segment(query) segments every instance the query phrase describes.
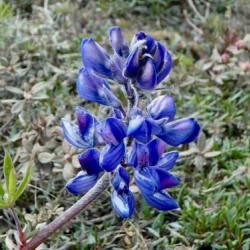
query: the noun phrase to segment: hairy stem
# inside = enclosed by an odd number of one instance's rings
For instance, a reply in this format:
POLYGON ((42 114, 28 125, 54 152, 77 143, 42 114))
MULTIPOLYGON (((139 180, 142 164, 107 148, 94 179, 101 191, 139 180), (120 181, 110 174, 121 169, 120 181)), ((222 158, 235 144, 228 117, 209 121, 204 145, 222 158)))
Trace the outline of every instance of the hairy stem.
POLYGON ((25 239, 25 235, 20 224, 19 220, 14 207, 10 208, 11 213, 13 218, 15 222, 16 227, 18 232, 19 242, 19 248, 21 249, 23 245, 25 245, 26 240, 25 239))
POLYGON ((53 221, 47 225, 43 227, 40 231, 31 238, 32 239, 25 244, 21 249, 24 250, 33 250, 55 233, 57 230, 61 228, 68 223, 77 215, 89 204, 93 201, 108 187, 109 183, 109 173, 104 173, 104 174, 98 181, 94 187, 87 192, 84 196, 68 209, 65 211, 58 217, 53 221))
POLYGON ((138 105, 138 95, 135 87, 134 87, 132 82, 129 82, 124 85, 128 100, 127 115, 128 117, 130 114, 130 112, 133 107, 138 105))

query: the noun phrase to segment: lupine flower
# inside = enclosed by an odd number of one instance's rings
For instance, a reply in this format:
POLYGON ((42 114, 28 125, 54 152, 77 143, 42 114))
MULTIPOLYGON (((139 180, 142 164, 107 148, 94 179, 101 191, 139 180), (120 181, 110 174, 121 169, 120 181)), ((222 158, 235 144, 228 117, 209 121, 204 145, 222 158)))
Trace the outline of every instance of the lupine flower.
MULTIPOLYGON (((160 210, 169 210, 178 208, 177 202, 165 191, 180 184, 180 179, 169 172, 174 166, 179 155, 177 151, 166 152, 169 145, 174 147, 195 141, 201 128, 194 118, 186 118, 175 120, 176 107, 172 97, 165 95, 158 96, 144 109, 135 102, 129 111, 125 112, 120 101, 111 90, 108 80, 112 80, 124 86, 126 91, 130 88, 146 90, 152 90, 168 75, 172 67, 172 58, 167 48, 151 36, 141 32, 136 33, 129 47, 123 36, 120 28, 116 26, 109 29, 109 39, 114 53, 111 57, 97 42, 90 38, 84 39, 81 44, 81 54, 84 67, 79 72, 76 85, 79 96, 89 101, 110 107, 112 115, 101 121, 80 106, 75 109, 76 119, 76 124, 63 118, 61 124, 64 136, 68 143, 82 151, 78 158, 82 170, 73 178, 66 183, 66 190, 75 195, 82 195, 94 186, 104 171, 109 173, 112 177, 111 182, 111 201, 115 212, 123 219, 132 217, 135 204, 134 196, 129 188, 131 182, 129 173, 133 173, 133 181, 137 186, 148 205, 160 210)), ((128 97, 132 93, 126 93, 128 97)))
MULTIPOLYGON (((121 120, 111 117, 102 122, 97 122, 95 119, 96 124, 94 133, 90 130, 88 126, 82 126, 82 132, 85 136, 89 136, 88 133, 92 132, 93 136, 97 138, 100 137, 95 144, 88 144, 80 145, 80 148, 87 148, 87 150, 80 154, 78 159, 83 171, 81 172, 75 177, 68 181, 66 185, 67 190, 73 194, 77 195, 82 194, 86 192, 97 182, 99 174, 104 171, 110 172, 114 170, 120 163, 123 159, 125 155, 125 146, 123 140, 126 136, 126 127, 121 120), (104 141, 106 143, 101 152, 95 148, 91 148, 95 145, 101 145, 104 141)), ((69 135, 72 135, 75 130, 73 123, 71 127, 67 126, 68 130, 65 129, 65 125, 67 122, 63 119, 62 127, 66 136, 65 139, 71 144, 76 147, 79 145, 75 143, 79 141, 81 138, 79 134, 79 138, 74 137, 74 142, 69 135), (72 140, 74 143, 73 145, 72 140)), ((78 108, 77 110, 81 110, 83 113, 83 109, 78 108)))
POLYGON ((122 34, 120 27, 114 26, 109 29, 109 39, 114 52, 114 56, 111 56, 95 41, 91 38, 82 39, 81 50, 82 61, 84 66, 88 72, 93 73, 101 77, 114 80, 121 84, 126 84, 130 81, 134 82, 136 86, 142 89, 149 90, 154 89, 156 85, 157 85, 167 77, 172 68, 173 61, 168 49, 162 44, 151 36, 141 32, 136 33, 129 47, 126 42, 122 34))
POLYGON ((114 173, 112 180, 112 189, 113 187, 111 199, 114 209, 118 215, 122 218, 128 218, 132 216, 134 209, 134 197, 132 193, 129 189, 130 176, 129 175, 125 168, 121 167, 118 167, 114 173))
POLYGON ((173 209, 178 207, 177 203, 167 193, 163 192, 164 189, 173 187, 178 185, 180 182, 178 178, 168 172, 170 170, 174 167, 176 161, 179 155, 178 152, 174 151, 163 154, 164 149, 165 145, 160 139, 153 139, 150 143, 146 144, 141 144, 135 141, 130 152, 128 163, 135 168, 134 174, 134 178, 135 182, 146 201, 151 206, 161 210, 168 210, 173 209), (164 203, 164 199, 167 201, 164 203))
POLYGON ((171 55, 170 54, 166 47, 162 45, 159 41, 154 40, 154 38, 149 35, 147 35, 143 32, 139 32, 135 34, 135 35, 131 43, 130 50, 130 54, 127 59, 125 65, 123 73, 127 77, 132 79, 136 81, 137 86, 143 89, 150 90, 152 89, 164 79, 170 72, 173 64, 171 55))
POLYGON ((145 114, 140 110, 132 111, 131 116, 131 120, 129 121, 128 130, 127 134, 142 143, 148 143, 151 139, 153 134, 160 138, 168 144, 172 146, 178 146, 181 144, 186 144, 196 139, 200 131, 200 127, 194 118, 186 118, 174 121, 170 121, 174 118, 176 111, 175 105, 172 97, 166 96, 159 96, 150 103, 147 108, 149 115, 145 114))
POLYGON ((84 109, 80 107, 77 107, 75 111, 76 116, 77 120, 77 125, 73 124, 72 122, 68 122, 66 119, 62 119, 61 124, 63 130, 64 136, 68 143, 77 148, 86 148, 95 146, 98 142, 99 139, 97 135, 98 135, 96 130, 97 128, 98 122, 95 117, 90 114, 89 112, 84 109))
POLYGON ((93 74, 86 70, 86 68, 82 68, 79 72, 79 74, 77 80, 77 91, 80 97, 87 100, 101 104, 114 107, 114 108, 118 108, 122 106, 120 102, 113 94, 110 90, 108 86, 108 83, 103 79, 93 74))

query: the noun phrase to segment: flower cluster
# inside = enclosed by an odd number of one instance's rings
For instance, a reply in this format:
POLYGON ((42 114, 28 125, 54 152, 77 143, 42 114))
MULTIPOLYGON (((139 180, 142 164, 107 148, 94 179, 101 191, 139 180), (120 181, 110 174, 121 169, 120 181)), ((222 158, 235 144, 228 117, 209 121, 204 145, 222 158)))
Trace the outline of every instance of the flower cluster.
POLYGON ((84 151, 79 156, 79 160, 82 170, 65 185, 70 194, 82 195, 94 186, 102 172, 109 172, 112 176, 111 182, 112 192, 111 198, 113 207, 117 214, 122 218, 129 218, 133 214, 135 201, 133 194, 130 190, 130 173, 134 172, 134 181, 146 202, 151 206, 160 210, 169 210, 178 208, 178 203, 164 190, 179 185, 180 180, 169 172, 174 166, 179 155, 177 151, 164 152, 169 145, 174 147, 194 141, 199 133, 200 127, 194 118, 186 118, 175 121, 176 108, 172 97, 165 95, 158 96, 144 109, 138 99, 137 91, 152 90, 168 75, 172 67, 172 58, 167 48, 151 36, 141 32, 136 33, 129 47, 126 42, 119 27, 111 27, 109 31, 109 37, 113 52, 112 57, 96 42, 90 38, 83 40, 81 44, 81 54, 84 67, 79 72, 77 79, 77 91, 81 98, 110 107, 112 115, 101 121, 80 106, 75 109, 77 124, 62 119, 61 123, 65 139, 73 146, 84 151), (124 110, 122 103, 114 94, 111 89, 108 80, 119 83, 130 104, 129 110, 124 110))

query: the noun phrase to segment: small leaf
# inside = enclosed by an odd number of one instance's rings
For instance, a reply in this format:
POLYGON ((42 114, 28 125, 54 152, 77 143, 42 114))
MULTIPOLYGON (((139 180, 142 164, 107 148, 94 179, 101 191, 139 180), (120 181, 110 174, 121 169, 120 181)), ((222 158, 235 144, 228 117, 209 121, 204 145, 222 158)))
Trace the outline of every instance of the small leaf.
POLYGON ((221 151, 213 151, 205 153, 205 157, 208 158, 212 158, 217 156, 221 154, 221 151))
POLYGON ((198 139, 197 146, 200 152, 201 152, 205 149, 206 143, 206 137, 204 133, 202 132, 201 132, 198 139))
POLYGON ((11 109, 11 113, 14 114, 18 114, 22 111, 24 107, 25 101, 21 100, 22 101, 18 101, 14 104, 13 105, 11 109))
POLYGON ((8 208, 9 207, 7 202, 0 199, 0 209, 8 208))
POLYGON ((155 219, 152 225, 152 228, 157 231, 160 232, 161 229, 164 224, 164 220, 165 216, 164 213, 159 213, 157 217, 155 219))
POLYGON ((24 93, 25 92, 21 89, 16 87, 9 86, 5 86, 7 87, 5 89, 10 92, 16 94, 23 95, 24 93))
POLYGON ((39 161, 44 164, 51 162, 55 156, 55 155, 54 153, 42 152, 40 154, 39 152, 38 159, 39 161))
POLYGON ((14 201, 14 197, 16 186, 16 173, 14 167, 13 167, 10 172, 9 175, 9 179, 8 190, 9 200, 14 201))
POLYGON ((31 178, 32 172, 32 167, 30 164, 27 169, 23 179, 21 183, 19 185, 15 194, 15 199, 18 199, 24 191, 26 188, 31 178))
POLYGON ((6 183, 7 190, 9 193, 9 177, 10 173, 13 168, 13 164, 10 156, 8 152, 6 151, 5 150, 4 162, 3 173, 4 171, 4 176, 6 183))
POLYGON ((0 199, 3 197, 4 193, 5 193, 2 185, 0 181, 0 199))

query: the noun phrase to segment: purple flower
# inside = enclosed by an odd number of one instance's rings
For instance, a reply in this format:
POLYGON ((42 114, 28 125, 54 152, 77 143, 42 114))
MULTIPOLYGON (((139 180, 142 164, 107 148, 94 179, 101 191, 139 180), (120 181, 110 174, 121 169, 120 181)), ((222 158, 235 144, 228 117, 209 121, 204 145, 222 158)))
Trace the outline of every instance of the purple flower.
POLYGON ((163 154, 164 149, 160 139, 156 139, 147 144, 140 144, 136 142, 132 145, 132 149, 129 156, 129 162, 135 169, 134 174, 134 178, 135 182, 139 189, 142 195, 150 206, 157 208, 161 210, 166 210, 177 208, 177 204, 170 196, 162 191, 167 188, 171 188, 179 185, 180 181, 178 178, 168 172, 175 164, 176 160, 179 155, 177 151, 170 152, 163 154), (169 205, 165 207, 163 200, 167 199, 169 204, 176 204, 173 207, 169 205), (156 157, 155 152, 158 152, 156 157), (153 166, 149 164, 154 163, 153 166))
POLYGON ((174 118, 176 111, 175 105, 172 97, 166 96, 159 96, 150 103, 147 108, 149 114, 143 114, 141 110, 140 111, 136 110, 136 112, 132 112, 128 127, 127 135, 133 137, 138 141, 142 143, 148 143, 151 139, 153 134, 155 135, 171 146, 178 146, 181 144, 186 144, 191 142, 195 140, 198 135, 200 130, 200 126, 194 118, 186 118, 174 121, 170 121, 174 118))
POLYGON ((126 131, 127 129, 125 123, 121 120, 116 118, 110 117, 106 119, 105 120, 105 121, 99 125, 98 129, 99 133, 102 137, 105 142, 110 144, 117 145, 122 142, 122 141, 126 136, 126 131))
POLYGON ((99 161, 100 157, 100 153, 97 149, 93 148, 89 148, 91 149, 88 149, 79 155, 78 159, 82 169, 86 171, 88 175, 94 174, 98 175, 103 170, 100 166, 99 161))
POLYGON ((84 65, 88 70, 93 72, 100 76, 101 77, 107 78, 111 78, 112 80, 111 62, 111 58, 103 48, 91 38, 86 38, 88 39, 83 39, 81 45, 81 51, 82 61, 84 65))
POLYGON ((109 144, 106 145, 101 152, 100 159, 100 165, 104 170, 108 172, 112 171, 120 164, 124 157, 125 153, 125 146, 123 142, 121 142, 121 143, 117 145, 109 144))
POLYGON ((69 180, 66 185, 66 189, 71 193, 75 195, 78 195, 86 193, 86 192, 96 184, 98 177, 98 175, 94 174, 90 175, 82 171, 80 172, 79 172, 77 176, 69 180))
POLYGON ((194 118, 186 118, 175 120, 176 108, 173 98, 167 95, 158 96, 150 103, 145 105, 138 97, 142 90, 152 90, 168 76, 172 68, 173 63, 172 58, 167 48, 151 36, 141 31, 135 34, 129 47, 119 27, 114 26, 109 29, 108 36, 114 55, 109 55, 100 45, 91 38, 83 39, 81 46, 81 54, 84 67, 79 72, 76 85, 77 93, 83 99, 106 106, 105 111, 108 116, 99 121, 85 109, 77 107, 75 111, 76 117, 76 123, 62 119, 61 125, 65 139, 73 146, 84 151, 80 152, 78 158, 82 170, 73 178, 67 182, 66 189, 71 193, 77 195, 86 193, 95 185, 100 175, 107 171, 111 177, 111 200, 114 210, 121 218, 126 219, 133 215, 135 203, 134 197, 129 187, 130 183, 130 173, 133 172, 134 182, 148 205, 160 210, 170 210, 178 208, 178 203, 165 191, 180 184, 179 178, 169 172, 174 166, 179 156, 178 151, 167 151, 169 145, 174 147, 194 141, 199 134, 200 126, 194 118), (121 101, 115 96, 110 87, 114 82, 118 83, 129 102, 128 110, 124 110, 121 101))
POLYGON ((166 77, 167 77, 171 70, 173 62, 170 54, 166 47, 165 47, 159 42, 155 40, 149 35, 147 35, 143 32, 138 32, 134 37, 131 43, 130 50, 131 51, 126 61, 123 72, 124 76, 132 79, 136 82, 138 87, 142 89, 149 90, 154 89, 156 85, 160 83, 166 77))
POLYGON ((109 39, 112 47, 115 53, 117 53, 119 56, 127 58, 126 57, 128 56, 129 52, 129 48, 122 34, 120 27, 116 26, 112 26, 114 27, 110 27, 109 32, 109 39))
POLYGON ((128 80, 134 81, 139 88, 147 90, 154 89, 156 85, 160 83, 170 72, 173 64, 171 55, 165 46, 151 36, 141 32, 136 33, 129 47, 126 42, 119 26, 114 26, 109 29, 109 40, 114 52, 114 56, 111 56, 96 42, 91 38, 82 39, 81 50, 82 61, 85 67, 88 71, 97 75, 103 78, 106 78, 114 80, 121 84, 127 84, 128 80))
POLYGON ((157 120, 163 118, 168 118, 169 121, 173 119, 176 113, 176 109, 174 101, 172 97, 165 95, 163 95, 156 98, 148 105, 147 109, 153 119, 157 120))
POLYGON ((86 68, 82 68, 79 72, 79 74, 77 80, 77 91, 80 97, 89 101, 95 102, 104 105, 110 106, 116 108, 120 108, 121 104, 119 100, 113 94, 108 86, 108 83, 103 79, 89 72, 86 68))
POLYGON ((129 184, 130 178, 128 172, 122 167, 118 167, 120 168, 117 168, 113 176, 112 181, 112 186, 113 188, 111 198, 112 204, 115 211, 121 218, 126 219, 124 218, 129 218, 132 216, 134 209, 134 197, 132 193, 129 189, 129 184))
POLYGON ((92 147, 98 144, 98 139, 96 131, 96 126, 97 128, 98 123, 95 117, 92 116, 89 112, 84 109, 80 107, 77 107, 75 111, 76 116, 77 120, 77 125, 64 119, 61 120, 61 126, 63 131, 64 137, 68 142, 68 143, 77 148, 87 148, 92 147))

